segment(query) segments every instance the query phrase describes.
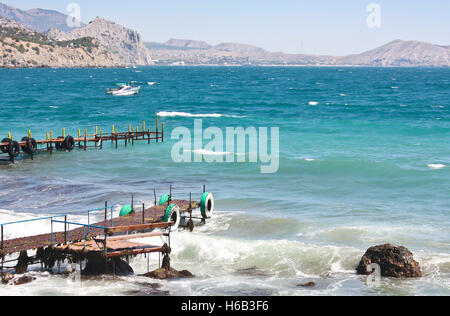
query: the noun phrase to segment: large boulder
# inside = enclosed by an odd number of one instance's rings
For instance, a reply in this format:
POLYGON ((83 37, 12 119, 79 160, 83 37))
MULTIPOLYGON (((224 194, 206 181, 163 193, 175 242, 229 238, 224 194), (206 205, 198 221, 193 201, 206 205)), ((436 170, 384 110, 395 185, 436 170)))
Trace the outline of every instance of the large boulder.
POLYGON ((357 268, 357 273, 363 275, 368 275, 372 273, 372 271, 368 271, 367 267, 372 264, 378 264, 381 269, 381 276, 385 277, 404 278, 411 278, 422 277, 422 272, 419 263, 415 261, 412 253, 407 248, 400 246, 396 246, 389 244, 370 247, 362 258, 357 268))
POLYGON ((192 273, 186 270, 180 271, 178 271, 172 268, 164 269, 166 268, 161 268, 143 275, 144 276, 150 278, 162 280, 174 279, 185 278, 193 278, 194 276, 192 273))
POLYGON ((84 276, 93 276, 108 275, 125 276, 132 275, 134 272, 129 264, 123 260, 119 258, 114 258, 107 261, 107 267, 103 258, 92 258, 88 260, 84 270, 80 273, 84 276))

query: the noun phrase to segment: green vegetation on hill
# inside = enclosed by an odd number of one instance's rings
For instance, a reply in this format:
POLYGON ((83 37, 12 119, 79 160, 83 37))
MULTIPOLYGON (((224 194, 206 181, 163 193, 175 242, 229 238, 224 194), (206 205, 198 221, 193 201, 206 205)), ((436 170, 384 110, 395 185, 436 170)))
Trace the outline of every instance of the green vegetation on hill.
MULTIPOLYGON (((73 40, 63 41, 54 41, 50 39, 46 36, 44 34, 24 29, 11 27, 0 27, 0 42, 6 44, 4 41, 5 38, 10 38, 17 43, 21 41, 31 43, 42 45, 47 45, 53 47, 81 48, 86 49, 90 54, 93 48, 98 48, 99 46, 97 42, 94 38, 90 37, 85 37, 73 40)), ((26 49, 23 44, 17 45, 14 43, 7 43, 7 45, 13 47, 19 51, 19 52, 24 53, 26 49)), ((35 47, 37 48, 33 48, 39 55, 39 48, 35 47)))
POLYGON ((56 45, 60 47, 82 48, 87 48, 88 52, 92 52, 92 48, 97 48, 100 46, 99 45, 94 38, 90 37, 84 37, 79 39, 64 41, 60 41, 56 42, 56 45))
POLYGON ((0 39, 2 40, 5 38, 10 38, 17 42, 17 41, 21 41, 30 42, 38 44, 48 44, 49 42, 48 38, 44 35, 42 33, 34 32, 25 29, 10 27, 0 27, 0 39))

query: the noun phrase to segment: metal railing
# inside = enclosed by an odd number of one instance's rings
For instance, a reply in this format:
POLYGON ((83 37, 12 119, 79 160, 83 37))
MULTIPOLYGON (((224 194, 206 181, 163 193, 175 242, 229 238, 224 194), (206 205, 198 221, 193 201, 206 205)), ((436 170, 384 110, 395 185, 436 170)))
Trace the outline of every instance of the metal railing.
MULTIPOLYGON (((54 246, 54 240, 53 223, 60 223, 68 226, 69 228, 68 230, 69 234, 70 234, 70 225, 78 226, 82 226, 83 228, 83 235, 84 247, 86 247, 86 240, 87 234, 89 234, 91 228, 101 229, 105 231, 105 242, 104 240, 105 246, 105 254, 106 252, 106 241, 108 233, 109 227, 98 226, 86 224, 77 223, 73 222, 63 221, 53 220, 52 218, 51 223, 51 230, 52 246, 54 246), (86 232, 86 228, 89 228, 89 232, 86 232)), ((70 240, 70 235, 68 239, 70 240)))
POLYGON ((3 250, 4 248, 4 226, 6 226, 18 224, 33 222, 47 220, 52 220, 56 218, 60 218, 65 217, 63 218, 67 219, 67 214, 63 214, 61 215, 57 215, 53 216, 43 217, 18 221, 13 222, 5 223, 0 224, 1 228, 1 242, 0 249, 3 250))

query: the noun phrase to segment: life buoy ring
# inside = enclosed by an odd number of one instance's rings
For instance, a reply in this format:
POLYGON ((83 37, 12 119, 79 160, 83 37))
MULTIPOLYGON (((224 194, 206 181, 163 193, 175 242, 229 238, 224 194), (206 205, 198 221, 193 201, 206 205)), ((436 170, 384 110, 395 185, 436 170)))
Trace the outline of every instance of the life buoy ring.
POLYGON ((37 144, 36 140, 32 138, 24 137, 23 139, 22 137, 22 142, 25 142, 25 145, 21 146, 21 150, 25 153, 29 154, 30 155, 34 154, 37 150, 37 144))
POLYGON ((75 141, 73 137, 69 135, 69 136, 66 137, 63 144, 64 144, 64 149, 68 150, 69 152, 73 150, 75 147, 75 141))
MULTIPOLYGON (((61 150, 65 149, 64 147, 64 143, 59 141, 57 142, 55 142, 55 147, 57 150, 61 150)), ((64 139, 62 138, 64 137, 60 136, 56 139, 59 140, 64 139)))
POLYGON ((13 141, 10 145, 9 147, 10 149, 9 154, 14 157, 17 157, 20 153, 20 146, 18 142, 17 141, 13 141))
POLYGON ((212 216, 212 215, 214 211, 214 198, 213 194, 209 192, 205 192, 202 196, 201 201, 201 213, 204 219, 209 218, 212 216))
POLYGON ((162 195, 159 202, 159 205, 163 205, 171 201, 171 196, 167 194, 163 195, 162 195))
POLYGON ((0 146, 0 150, 4 153, 9 153, 9 147, 11 143, 11 139, 7 138, 5 138, 0 142, 4 143, 8 143, 8 145, 0 146))
POLYGON ((170 221, 175 223, 171 226, 171 230, 176 230, 179 228, 181 220, 181 215, 179 206, 175 204, 170 204, 165 211, 164 217, 163 218, 163 222, 168 222, 170 221))

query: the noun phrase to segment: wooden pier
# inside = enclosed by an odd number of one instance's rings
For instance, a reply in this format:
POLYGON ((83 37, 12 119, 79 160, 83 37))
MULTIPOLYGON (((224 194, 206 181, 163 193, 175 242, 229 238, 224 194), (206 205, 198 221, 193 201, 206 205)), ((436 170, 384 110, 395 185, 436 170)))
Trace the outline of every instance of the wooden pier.
MULTIPOLYGON (((108 260, 144 254, 158 253, 168 258, 171 252, 170 243, 170 235, 174 227, 180 224, 181 219, 185 219, 185 227, 192 231, 193 227, 193 211, 200 208, 205 215, 204 210, 208 208, 208 214, 212 214, 214 202, 205 198, 213 199, 212 194, 204 191, 201 202, 192 201, 192 193, 188 200, 172 200, 172 186, 169 195, 164 195, 156 206, 146 208, 144 204, 137 206, 133 203, 123 207, 121 212, 128 207, 133 211, 119 217, 114 217, 114 206, 110 206, 105 202, 105 208, 88 211, 88 224, 77 223, 68 221, 69 215, 65 214, 1 224, 1 243, 0 247, 1 275, 6 271, 13 269, 18 273, 24 273, 29 265, 40 263, 48 269, 54 268, 55 263, 67 260, 74 262, 90 261, 97 262, 105 262, 108 266, 108 260), (50 233, 6 240, 4 239, 5 229, 13 225, 18 225, 28 222, 42 221, 51 220, 50 233), (167 238, 162 246, 144 243, 138 240, 155 237, 160 239, 167 238), (104 212, 104 221, 90 224, 91 212, 104 212), (63 226, 65 230, 56 232, 54 228, 63 226), (35 251, 35 255, 28 257, 28 251, 35 251), (10 259, 14 254, 19 254, 18 258, 10 259), (13 262, 17 263, 13 266, 6 266, 13 262)), ((203 223, 208 216, 199 217, 203 223)))
POLYGON ((86 150, 90 148, 102 149, 105 142, 111 142, 118 149, 119 142, 123 141, 125 147, 132 145, 137 141, 145 141, 149 144, 153 141, 157 143, 164 142, 164 122, 159 126, 159 120, 156 118, 156 127, 153 131, 146 127, 146 123, 144 120, 141 126, 132 127, 130 124, 127 131, 121 132, 113 125, 110 133, 105 133, 96 126, 94 133, 89 134, 87 129, 82 130, 78 129, 78 138, 68 134, 66 136, 66 129, 63 129, 62 135, 55 138, 52 131, 48 132, 45 139, 39 140, 33 139, 30 129, 27 136, 22 138, 21 141, 16 141, 10 133, 0 143, 0 154, 3 153, 4 157, 0 157, 0 161, 4 161, 14 163, 16 159, 19 155, 28 155, 32 160, 37 153, 43 152, 47 152, 51 154, 55 151, 64 151, 69 152, 75 149, 86 150))

